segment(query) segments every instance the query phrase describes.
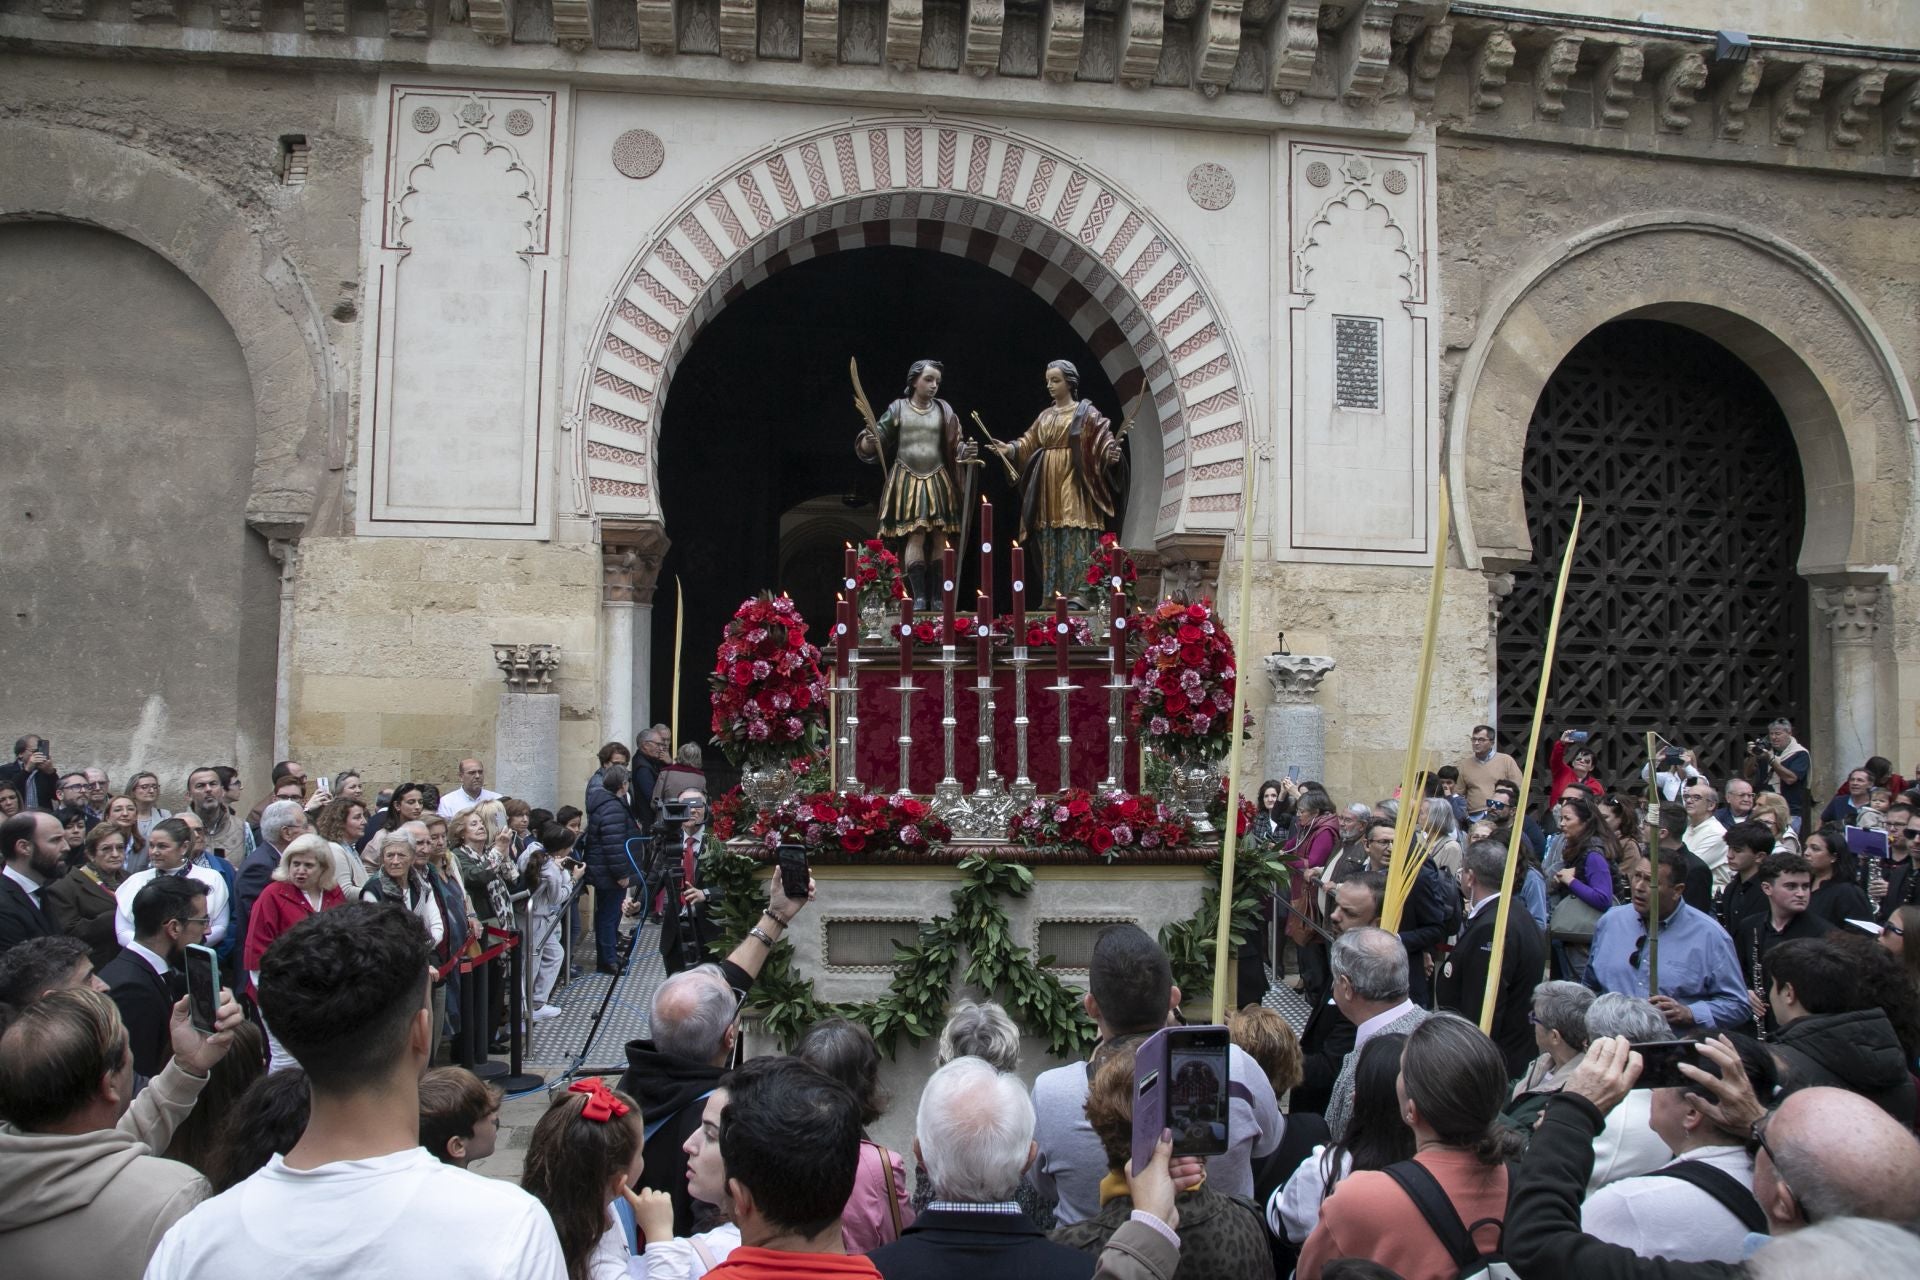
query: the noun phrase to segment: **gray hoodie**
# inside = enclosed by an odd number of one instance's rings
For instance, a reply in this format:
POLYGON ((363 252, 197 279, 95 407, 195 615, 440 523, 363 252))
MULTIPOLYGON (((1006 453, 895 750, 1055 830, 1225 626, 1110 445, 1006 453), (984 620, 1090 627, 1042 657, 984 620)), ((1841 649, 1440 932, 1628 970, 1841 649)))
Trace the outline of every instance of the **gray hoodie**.
POLYGON ((116 1128, 76 1135, 30 1134, 0 1121, 0 1254, 8 1280, 121 1280, 138 1280, 165 1231, 210 1193, 206 1180, 190 1166, 154 1155, 169 1144, 175 1127, 192 1109, 206 1081, 171 1061, 130 1106, 116 1128))

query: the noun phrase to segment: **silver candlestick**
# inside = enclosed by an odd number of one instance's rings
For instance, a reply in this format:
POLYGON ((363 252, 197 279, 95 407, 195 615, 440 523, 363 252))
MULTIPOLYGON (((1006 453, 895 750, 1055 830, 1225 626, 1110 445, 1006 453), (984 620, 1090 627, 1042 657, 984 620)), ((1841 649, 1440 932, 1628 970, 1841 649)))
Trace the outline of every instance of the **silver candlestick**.
POLYGON ((1048 686, 1048 690, 1055 693, 1058 700, 1059 725, 1057 738, 1060 772, 1060 789, 1062 793, 1070 789, 1070 753, 1073 740, 1070 727, 1068 701, 1071 693, 1079 688, 1063 676, 1058 683, 1048 686))
POLYGON ((975 678, 978 721, 976 740, 978 763, 976 787, 966 799, 964 812, 949 822, 956 837, 973 842, 997 842, 1006 840, 1009 820, 1017 806, 1010 798, 995 763, 995 696, 990 654, 987 665, 977 670, 975 678))
POLYGON ((857 734, 859 722, 858 707, 859 688, 857 667, 867 661, 857 653, 849 654, 849 670, 845 679, 832 686, 839 696, 842 709, 836 748, 841 754, 840 779, 842 792, 858 794, 863 788, 857 777, 857 734))
POLYGON ((943 644, 938 661, 942 668, 943 704, 942 732, 943 736, 943 775, 934 792, 934 812, 951 825, 956 818, 962 818, 970 808, 956 774, 956 745, 957 719, 955 711, 955 672, 959 661, 954 644, 943 644))
POLYGON ((1106 687, 1109 693, 1108 734, 1109 738, 1108 761, 1108 775, 1102 786, 1115 790, 1126 790, 1123 779, 1126 741, 1123 718, 1125 693, 1131 687, 1130 680, 1116 671, 1106 687))
POLYGON ((896 689, 900 697, 900 731, 897 738, 899 771, 898 795, 911 795, 910 774, 910 749, 911 745, 910 718, 910 703, 912 695, 920 691, 909 676, 903 675, 896 689))
POLYGON ((1031 663, 1027 647, 1022 641, 1024 637, 1016 636, 1009 663, 1014 669, 1016 760, 1016 777, 1011 785, 1010 792, 1014 800, 1023 808, 1036 799, 1037 789, 1028 772, 1028 755, 1030 722, 1027 706, 1026 670, 1031 663))

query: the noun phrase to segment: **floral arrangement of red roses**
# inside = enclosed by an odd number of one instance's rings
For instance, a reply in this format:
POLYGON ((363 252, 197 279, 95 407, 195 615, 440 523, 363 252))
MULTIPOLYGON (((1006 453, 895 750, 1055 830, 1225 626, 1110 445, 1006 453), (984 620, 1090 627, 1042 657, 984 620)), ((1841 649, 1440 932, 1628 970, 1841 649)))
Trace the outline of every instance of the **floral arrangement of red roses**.
POLYGON ((1230 747, 1230 724, 1237 674, 1232 640, 1207 599, 1187 605, 1168 599, 1136 622, 1146 646, 1132 666, 1133 720, 1144 743, 1165 755, 1219 759, 1230 747))
POLYGON ((763 594, 743 602, 725 628, 710 678, 713 740, 735 765, 763 769, 823 746, 826 688, 819 649, 806 640, 807 625, 790 599, 763 594))
POLYGON ((856 607, 880 604, 905 598, 908 593, 898 557, 878 539, 868 539, 861 543, 857 553, 854 578, 857 592, 856 607))
POLYGON ((1111 860, 1123 852, 1183 846, 1194 837, 1193 827, 1183 813, 1147 795, 1072 789, 1056 797, 1041 797, 1010 819, 1009 840, 1026 846, 1076 844, 1111 860))
POLYGON ((1104 606, 1109 591, 1113 589, 1113 579, 1118 578, 1130 613, 1137 611, 1137 567, 1113 533, 1103 533, 1085 569, 1083 577, 1088 586, 1098 588, 1094 596, 1097 606, 1104 606))
POLYGON ((770 850, 782 843, 802 843, 812 848, 851 854, 872 854, 898 850, 921 852, 952 838, 949 826, 933 815, 928 804, 911 796, 820 791, 784 800, 772 813, 756 817, 749 832, 770 850))
MULTIPOLYGON (((916 644, 938 646, 943 643, 941 635, 943 629, 942 618, 921 616, 913 623, 913 635, 916 644)), ((974 642, 979 629, 977 615, 956 612, 955 619, 956 644, 974 642)))
MULTIPOLYGON (((1053 615, 1049 612, 1044 614, 1029 614, 1027 618, 1027 636, 1025 642, 1029 648, 1043 648, 1051 650, 1055 642, 1053 615)), ((1088 616, 1080 614, 1068 614, 1069 646, 1085 646, 1104 645, 1104 639, 1096 638, 1088 616)), ((1004 621, 1006 633, 1011 634, 1011 617, 1004 621)))

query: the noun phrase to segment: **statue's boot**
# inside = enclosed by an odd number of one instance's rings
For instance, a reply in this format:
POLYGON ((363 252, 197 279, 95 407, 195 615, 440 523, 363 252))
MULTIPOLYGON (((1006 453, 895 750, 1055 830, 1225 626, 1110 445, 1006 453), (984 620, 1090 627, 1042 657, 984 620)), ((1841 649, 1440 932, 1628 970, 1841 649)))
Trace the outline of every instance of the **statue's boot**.
POLYGON ((924 561, 907 565, 906 574, 913 599, 914 608, 918 612, 926 612, 930 607, 928 592, 928 566, 924 561))

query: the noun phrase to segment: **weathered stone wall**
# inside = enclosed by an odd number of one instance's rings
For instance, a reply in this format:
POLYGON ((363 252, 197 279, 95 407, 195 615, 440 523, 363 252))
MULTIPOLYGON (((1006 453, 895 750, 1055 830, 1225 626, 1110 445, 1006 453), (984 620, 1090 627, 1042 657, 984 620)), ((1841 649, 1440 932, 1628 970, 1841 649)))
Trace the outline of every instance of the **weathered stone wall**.
POLYGON ((600 570, 598 549, 592 546, 439 539, 325 538, 304 540, 295 582, 297 605, 290 639, 291 752, 315 772, 360 768, 374 787, 412 778, 450 787, 461 756, 476 755, 491 763, 496 712, 505 683, 493 660, 493 642, 543 642, 559 644, 560 748, 555 787, 563 802, 575 802, 599 744, 596 681, 600 570))

